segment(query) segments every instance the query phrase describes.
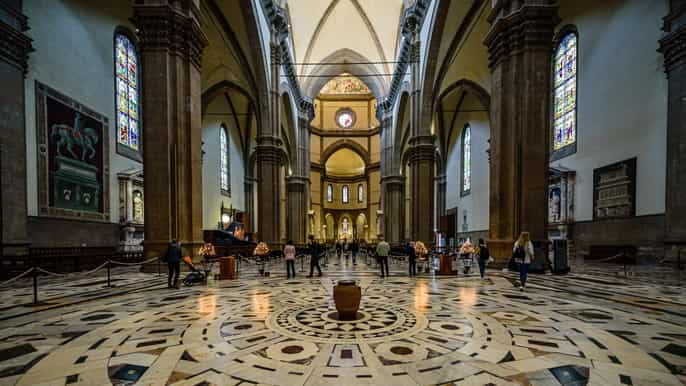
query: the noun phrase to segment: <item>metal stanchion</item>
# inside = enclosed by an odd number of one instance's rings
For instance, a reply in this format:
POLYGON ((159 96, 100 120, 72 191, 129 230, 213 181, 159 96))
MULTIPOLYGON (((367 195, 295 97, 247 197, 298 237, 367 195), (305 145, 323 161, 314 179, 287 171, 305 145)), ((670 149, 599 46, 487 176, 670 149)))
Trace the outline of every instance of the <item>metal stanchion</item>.
POLYGON ((110 288, 111 286, 111 267, 110 260, 107 260, 107 266, 106 264, 107 274, 107 287, 110 288))
POLYGON ((34 304, 38 304, 38 271, 35 265, 34 264, 33 275, 33 302, 34 304))

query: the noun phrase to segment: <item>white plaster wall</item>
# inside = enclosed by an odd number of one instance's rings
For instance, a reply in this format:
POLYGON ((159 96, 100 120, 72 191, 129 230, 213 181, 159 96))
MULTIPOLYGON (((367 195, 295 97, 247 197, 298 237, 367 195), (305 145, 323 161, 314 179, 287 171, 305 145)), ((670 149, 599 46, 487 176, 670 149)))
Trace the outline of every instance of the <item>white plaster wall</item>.
POLYGON ((559 25, 574 24, 579 30, 578 83, 578 132, 577 153, 552 164, 576 170, 575 215, 577 221, 591 220, 593 216, 593 169, 637 156, 637 190, 636 215, 660 214, 665 212, 667 83, 663 70, 663 56, 656 51, 661 34, 662 18, 668 13, 667 0, 608 0, 601 2, 590 0, 566 0, 561 3, 560 14, 563 22, 559 25))
POLYGON ((232 207, 238 210, 245 210, 244 169, 244 162, 241 155, 239 131, 235 126, 228 106, 223 96, 214 99, 208 106, 207 111, 211 111, 213 115, 204 115, 202 122, 202 137, 204 154, 202 163, 203 171, 202 175, 203 181, 203 229, 216 229, 219 221, 222 203, 226 209, 232 207), (226 126, 229 133, 230 179, 231 197, 222 194, 220 186, 220 129, 223 122, 226 126), (222 112, 226 112, 227 115, 218 115, 222 112))
POLYGON ((446 168, 446 209, 458 207, 458 223, 457 232, 463 232, 464 211, 467 210, 467 217, 468 231, 477 231, 488 230, 489 226, 489 167, 487 150, 490 131, 488 116, 485 112, 476 112, 472 113, 463 113, 456 119, 448 153, 446 168), (462 145, 462 130, 468 122, 471 128, 472 156, 472 182, 471 193, 463 197, 461 195, 462 145))
POLYGON ((116 154, 116 129, 114 93, 114 52, 113 41, 115 28, 120 25, 134 29, 129 20, 132 15, 130 2, 113 2, 106 0, 33 0, 24 2, 23 9, 28 18, 30 28, 26 33, 33 41, 34 52, 29 55, 29 70, 25 83, 26 106, 27 178, 27 204, 29 217, 38 215, 36 127, 35 88, 36 79, 107 117, 109 121, 109 155, 110 159, 109 184, 110 221, 117 223, 119 218, 119 201, 117 173, 134 167, 142 168, 142 164, 116 154))

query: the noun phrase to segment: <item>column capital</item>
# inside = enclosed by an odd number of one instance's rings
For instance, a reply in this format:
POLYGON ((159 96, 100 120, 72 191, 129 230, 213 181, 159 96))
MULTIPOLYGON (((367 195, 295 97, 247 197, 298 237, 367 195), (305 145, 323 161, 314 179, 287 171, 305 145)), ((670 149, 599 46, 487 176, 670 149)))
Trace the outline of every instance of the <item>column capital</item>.
POLYGON ((489 67, 493 68, 503 60, 524 49, 535 50, 547 50, 552 52, 553 46, 552 38, 554 34, 554 28, 560 21, 558 14, 558 7, 553 0, 538 1, 528 0, 516 2, 497 0, 494 5, 488 17, 491 28, 484 40, 484 44, 489 48, 489 67))
POLYGON ((21 14, 21 10, 13 8, 0 0, 0 11, 6 14, 7 18, 0 21, 0 59, 4 60, 22 71, 25 77, 28 70, 28 57, 30 52, 34 51, 32 44, 32 40, 24 34, 29 29, 26 15, 21 14))
POLYGON ((380 182, 381 184, 385 184, 386 186, 390 186, 397 185, 404 186, 405 184, 405 179, 406 178, 401 175, 388 175, 390 176, 385 176, 381 177, 380 182))
POLYGON ((188 7, 182 10, 171 4, 152 4, 144 2, 137 2, 133 4, 134 14, 133 21, 138 29, 138 35, 140 39, 142 52, 149 50, 153 51, 162 50, 181 55, 189 60, 199 70, 201 69, 203 49, 210 43, 200 27, 201 17, 200 10, 190 1, 188 7))

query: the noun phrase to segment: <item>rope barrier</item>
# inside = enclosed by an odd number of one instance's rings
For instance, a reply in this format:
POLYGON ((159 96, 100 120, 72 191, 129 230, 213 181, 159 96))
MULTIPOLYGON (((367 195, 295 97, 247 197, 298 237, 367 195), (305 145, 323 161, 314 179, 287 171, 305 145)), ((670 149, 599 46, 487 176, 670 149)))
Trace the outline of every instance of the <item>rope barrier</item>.
POLYGON ((33 267, 29 269, 18 275, 13 278, 7 280, 3 282, 0 282, 0 287, 4 286, 5 285, 10 284, 23 277, 27 275, 32 272, 33 272, 34 268, 33 267))
POLYGON ((133 266, 146 264, 151 262, 159 260, 159 258, 155 257, 148 260, 142 262, 134 263, 128 263, 113 261, 109 261, 109 263, 122 266, 133 266))

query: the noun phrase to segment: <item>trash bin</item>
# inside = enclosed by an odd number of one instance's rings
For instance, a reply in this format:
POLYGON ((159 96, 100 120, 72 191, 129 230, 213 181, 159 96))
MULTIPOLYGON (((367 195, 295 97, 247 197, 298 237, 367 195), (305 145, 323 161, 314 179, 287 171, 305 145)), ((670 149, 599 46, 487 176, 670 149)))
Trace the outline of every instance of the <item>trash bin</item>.
POLYGON ((234 256, 230 256, 226 257, 219 257, 220 267, 220 280, 232 280, 237 278, 236 265, 234 256))
POLYGON ((568 265, 567 246, 567 240, 563 239, 553 239, 553 265, 552 269, 553 273, 568 273, 570 269, 568 265))

